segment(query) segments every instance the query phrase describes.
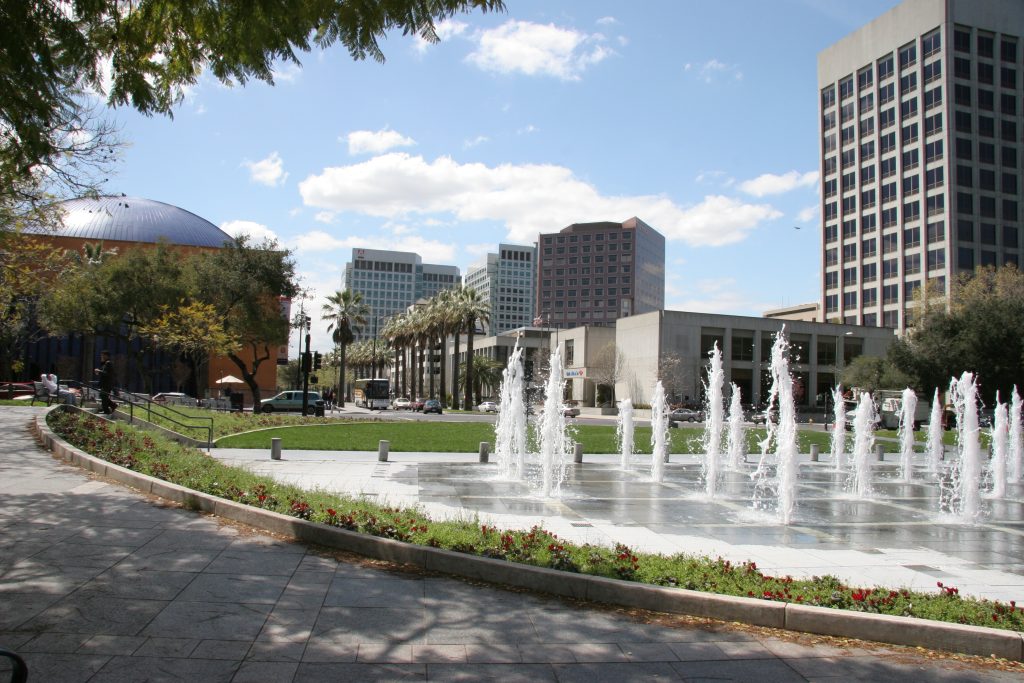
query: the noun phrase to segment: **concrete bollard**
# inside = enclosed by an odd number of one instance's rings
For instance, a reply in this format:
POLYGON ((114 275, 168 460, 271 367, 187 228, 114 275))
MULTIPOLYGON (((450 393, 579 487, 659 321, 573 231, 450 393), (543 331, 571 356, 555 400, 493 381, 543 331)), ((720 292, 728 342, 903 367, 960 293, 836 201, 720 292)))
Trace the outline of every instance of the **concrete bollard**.
POLYGON ((281 438, 272 438, 271 443, 271 460, 281 460, 281 438))
POLYGON ((479 442, 479 463, 489 463, 489 455, 490 447, 489 442, 479 442))
POLYGON ((876 444, 875 449, 877 460, 882 463, 885 459, 885 455, 884 446, 880 444, 876 444))
POLYGON ((574 463, 582 464, 583 460, 583 445, 577 442, 574 446, 574 463))
POLYGON ((819 462, 819 457, 820 449, 819 444, 810 444, 810 458, 811 462, 819 462))
POLYGON ((386 440, 380 440, 378 448, 378 462, 388 462, 388 457, 390 445, 390 441, 386 440))

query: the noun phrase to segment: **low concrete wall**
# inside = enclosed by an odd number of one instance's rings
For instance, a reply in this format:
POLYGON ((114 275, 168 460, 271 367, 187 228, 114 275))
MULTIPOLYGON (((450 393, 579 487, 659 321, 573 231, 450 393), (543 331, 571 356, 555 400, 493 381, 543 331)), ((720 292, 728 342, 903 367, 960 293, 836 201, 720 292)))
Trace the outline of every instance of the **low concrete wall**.
POLYGON ((117 466, 83 452, 56 436, 46 425, 43 414, 34 418, 33 427, 42 444, 59 458, 100 475, 190 508, 211 513, 297 540, 345 550, 370 557, 497 584, 520 587, 544 593, 610 604, 805 632, 1024 661, 1024 635, 1017 632, 904 617, 864 613, 671 588, 564 572, 400 542, 316 523, 222 499, 117 466))

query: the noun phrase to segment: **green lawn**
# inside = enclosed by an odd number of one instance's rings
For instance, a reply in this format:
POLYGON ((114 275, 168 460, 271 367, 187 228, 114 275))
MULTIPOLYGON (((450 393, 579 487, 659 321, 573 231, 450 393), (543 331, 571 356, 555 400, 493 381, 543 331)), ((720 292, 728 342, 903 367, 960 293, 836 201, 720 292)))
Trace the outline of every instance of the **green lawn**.
MULTIPOLYGON (((386 422, 329 424, 304 427, 284 427, 222 438, 216 442, 220 448, 270 448, 271 438, 282 438, 282 448, 301 450, 339 450, 376 451, 380 440, 390 440, 390 450, 397 452, 477 452, 481 441, 494 442, 494 428, 490 423, 446 422, 386 422)), ((570 428, 574 440, 583 444, 584 453, 619 453, 615 426, 575 425, 570 428)), ((671 429, 671 453, 702 453, 701 439, 704 432, 700 427, 671 429)), ((801 451, 807 451, 811 443, 818 443, 824 453, 828 448, 829 435, 823 432, 801 431, 800 436, 801 451)), ((651 453, 650 427, 637 427, 635 431, 635 453, 651 453)), ((749 452, 759 452, 758 441, 764 438, 764 429, 754 429, 747 432, 749 452)))

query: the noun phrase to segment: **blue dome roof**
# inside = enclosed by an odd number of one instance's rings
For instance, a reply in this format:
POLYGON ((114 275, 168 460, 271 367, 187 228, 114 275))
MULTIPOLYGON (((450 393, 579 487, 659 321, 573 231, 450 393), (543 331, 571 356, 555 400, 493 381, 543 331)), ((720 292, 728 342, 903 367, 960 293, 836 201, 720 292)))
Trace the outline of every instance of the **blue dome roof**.
POLYGON ((219 248, 232 237, 210 222, 184 209, 160 202, 136 197, 104 196, 96 199, 88 198, 69 200, 62 205, 65 211, 63 226, 56 234, 60 236, 73 237, 91 240, 112 240, 130 242, 155 243, 162 239, 174 245, 219 248))

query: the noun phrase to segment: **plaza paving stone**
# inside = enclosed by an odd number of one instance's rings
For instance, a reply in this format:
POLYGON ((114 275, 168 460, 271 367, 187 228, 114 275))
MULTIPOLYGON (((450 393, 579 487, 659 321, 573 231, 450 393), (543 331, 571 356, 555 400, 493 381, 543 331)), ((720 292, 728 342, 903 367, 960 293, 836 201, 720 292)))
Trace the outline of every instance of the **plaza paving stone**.
POLYGON ((1 408, 0 427, 0 645, 23 653, 34 681, 338 681, 409 680, 466 681, 613 681, 754 680, 758 681, 891 680, 1019 681, 1022 671, 977 659, 927 655, 908 649, 810 637, 704 621, 615 610, 396 568, 311 548, 158 501, 58 462, 34 443, 27 424, 38 408, 1 408))

